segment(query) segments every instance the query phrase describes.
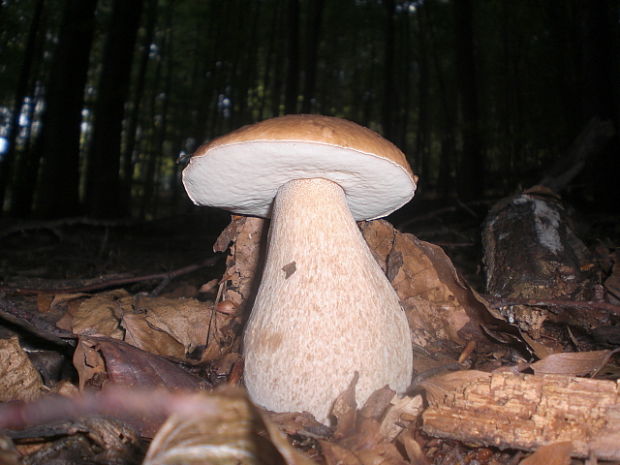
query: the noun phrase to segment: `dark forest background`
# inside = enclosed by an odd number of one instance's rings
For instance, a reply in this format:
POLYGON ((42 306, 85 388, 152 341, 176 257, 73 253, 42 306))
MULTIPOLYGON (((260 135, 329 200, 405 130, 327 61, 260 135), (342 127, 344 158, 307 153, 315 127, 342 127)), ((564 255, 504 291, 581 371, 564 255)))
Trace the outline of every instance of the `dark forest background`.
MULTIPOLYGON (((474 201, 502 196, 536 183, 552 165, 566 156, 568 147, 593 117, 611 121, 618 129, 620 101, 620 0, 193 0, 1 0, 0 5, 0 204, 4 215, 18 217, 67 217, 71 216, 157 218, 191 209, 178 178, 184 159, 204 141, 248 123, 287 113, 319 113, 347 118, 377 130, 404 150, 420 179, 419 198, 431 201, 474 201)), ((619 142, 617 137, 592 159, 564 194, 574 205, 591 210, 618 211, 619 142)))

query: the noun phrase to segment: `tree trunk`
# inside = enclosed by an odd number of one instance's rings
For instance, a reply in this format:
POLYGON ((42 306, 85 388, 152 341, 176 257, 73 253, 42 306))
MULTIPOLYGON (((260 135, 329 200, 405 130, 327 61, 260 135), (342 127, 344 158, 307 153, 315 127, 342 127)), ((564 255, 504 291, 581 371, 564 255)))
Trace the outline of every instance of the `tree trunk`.
MULTIPOLYGON (((595 117, 613 121, 617 131, 620 130, 620 112, 618 99, 620 95, 620 63, 617 50, 619 27, 616 20, 619 10, 616 1, 614 9, 608 0, 602 0, 595 2, 581 1, 584 25, 583 50, 583 74, 584 80, 583 97, 583 122, 595 117)), ((620 171, 620 138, 617 134, 612 142, 587 166, 582 178, 583 186, 583 197, 592 199, 592 203, 598 208, 616 212, 620 211, 617 196, 609 195, 609 186, 617 184, 617 175, 620 171)))
POLYGON ((614 52, 614 32, 612 28, 613 17, 618 11, 613 12, 608 0, 601 0, 596 2, 582 1, 584 26, 583 49, 584 90, 583 97, 584 109, 583 122, 587 121, 596 115, 602 119, 611 119, 617 122, 618 113, 615 104, 618 91, 618 83, 613 81, 618 72, 615 68, 618 64, 614 52))
POLYGON ((148 109, 150 126, 147 132, 145 131, 144 145, 140 162, 140 170, 141 174, 140 178, 141 192, 139 215, 141 219, 145 219, 147 208, 153 188, 155 167, 155 160, 158 155, 156 151, 158 136, 158 127, 157 123, 159 112, 157 98, 161 90, 164 73, 163 68, 166 57, 168 41, 169 35, 165 34, 158 45, 159 49, 160 57, 155 63, 155 67, 152 79, 152 90, 150 95, 148 109))
POLYGON ((484 187, 484 166, 482 156, 482 146, 479 127, 478 95, 474 54, 473 25, 473 11, 472 0, 458 0, 453 3, 455 15, 456 38, 456 65, 457 79, 460 102, 462 149, 462 155, 460 160, 458 178, 460 182, 459 194, 465 201, 481 197, 484 187))
POLYGON ((160 92, 154 92, 151 105, 152 111, 152 121, 157 122, 152 129, 152 149, 147 160, 145 174, 143 180, 144 191, 140 211, 140 218, 146 218, 149 213, 155 214, 157 207, 157 187, 159 180, 159 168, 163 154, 167 131, 168 113, 172 86, 173 70, 173 26, 172 21, 174 0, 170 0, 167 5, 166 18, 166 34, 161 48, 162 56, 158 63, 157 77, 156 82, 160 80, 159 76, 163 75, 164 84, 163 89, 163 98, 160 106, 156 105, 161 96, 160 92))
POLYGON ((88 164, 87 189, 88 214, 97 217, 111 217, 118 216, 120 209, 120 179, 119 175, 122 126, 125 112, 124 108, 128 92, 133 53, 142 10, 143 0, 114 0, 108 33, 104 50, 103 66, 98 90, 94 125, 88 164))
MULTIPOLYGON (((575 18, 582 16, 575 11, 577 2, 573 0, 569 1, 563 0, 548 0, 541 3, 544 13, 544 19, 549 31, 551 43, 554 53, 548 56, 550 66, 553 71, 552 78, 560 99, 561 113, 564 122, 560 136, 563 141, 570 140, 581 129, 581 125, 589 119, 581 121, 582 111, 582 101, 578 98, 580 85, 582 78, 580 70, 582 40, 579 31, 579 27, 575 18)), ((506 31, 506 42, 510 39, 510 31, 506 31)), ((512 80, 517 81, 520 76, 514 76, 512 80)), ((510 8, 504 7, 510 15, 510 8)))
POLYGON ((44 161, 42 169, 40 190, 38 195, 40 212, 45 216, 69 216, 79 213, 79 183, 80 125, 92 38, 96 0, 66 0, 58 44, 55 51, 46 92, 46 106, 42 119, 42 128, 32 149, 24 154, 24 162, 18 171, 18 178, 12 204, 12 213, 18 216, 28 215, 31 209, 40 161, 44 161))
MULTIPOLYGON (((423 16, 420 11, 416 16, 417 18, 417 61, 419 71, 418 78, 417 128, 416 133, 414 158, 415 164, 414 170, 422 177, 428 174, 430 135, 430 117, 429 119, 430 83, 429 75, 430 69, 430 63, 428 55, 428 44, 426 23, 423 16)), ((420 8, 426 8, 423 4, 420 8)))
POLYGON ((455 147, 455 128, 454 117, 456 110, 455 99, 448 95, 448 87, 445 82, 444 74, 438 54, 433 13, 431 9, 432 3, 428 2, 422 10, 423 20, 428 27, 429 37, 430 54, 435 72, 435 79, 437 83, 440 103, 440 142, 441 146, 439 160, 439 165, 437 179, 438 192, 445 197, 453 195, 454 183, 455 147))
POLYGON ((142 100, 144 95, 146 75, 157 18, 157 0, 148 0, 148 7, 146 25, 146 31, 142 48, 133 98, 133 106, 128 121, 127 134, 125 146, 123 153, 123 190, 122 203, 125 214, 131 214, 131 204, 132 200, 131 191, 133 182, 134 166, 133 156, 136 144, 136 140, 138 125, 142 108, 142 100))
POLYGON ((19 133, 19 122, 22 109, 28 90, 31 79, 31 70, 36 53, 37 45, 41 38, 41 19, 45 4, 45 0, 37 0, 35 7, 28 34, 26 48, 24 54, 24 59, 20 70, 11 117, 7 139, 8 148, 3 158, 0 159, 0 214, 2 214, 5 196, 9 187, 12 168, 14 163, 16 152, 16 144, 19 133))
POLYGON ((270 103, 271 116, 278 116, 280 112, 281 91, 282 83, 281 73, 282 69, 281 49, 283 41, 279 32, 281 28, 283 12, 283 8, 279 0, 271 11, 273 15, 270 29, 271 33, 269 37, 265 59, 266 67, 265 65, 263 86, 266 90, 269 89, 269 92, 265 92, 265 96, 259 110, 260 119, 265 118, 265 107, 270 103))
POLYGON ((407 135, 409 126, 410 117, 412 86, 411 80, 412 70, 412 51, 414 50, 415 44, 411 42, 411 33, 410 35, 411 22, 406 14, 400 14, 397 23, 397 30, 399 34, 398 43, 402 44, 398 49, 398 66, 394 69, 397 74, 397 82, 396 87, 402 89, 400 96, 394 98, 397 115, 397 129, 395 137, 392 141, 398 145, 406 154, 409 152, 408 139, 407 135))
POLYGON ((307 31, 306 37, 307 39, 307 50, 304 87, 302 113, 311 113, 313 109, 313 102, 315 94, 318 54, 320 43, 321 24, 323 15, 324 4, 324 0, 314 0, 310 2, 311 12, 308 16, 307 31))
POLYGON ((265 48, 264 59, 265 64, 261 80, 264 91, 259 102, 258 113, 258 119, 259 121, 265 118, 265 110, 270 93, 266 90, 271 89, 271 81, 273 64, 277 58, 275 56, 276 44, 278 40, 277 36, 274 32, 279 25, 280 9, 277 4, 271 11, 272 16, 269 25, 270 34, 265 48))
POLYGON ((395 0, 383 0, 386 15, 385 30, 384 57, 384 87, 382 124, 384 137, 391 140, 394 138, 394 115, 396 111, 395 105, 394 82, 394 54, 395 42, 394 38, 395 8, 395 0))
POLYGON ((286 5, 283 4, 283 0, 277 2, 276 8, 277 10, 276 26, 272 33, 275 39, 273 58, 273 62, 270 68, 272 77, 271 96, 271 112, 272 116, 279 116, 281 113, 283 93, 285 93, 283 76, 285 72, 285 64, 286 51, 285 46, 288 32, 286 31, 287 25, 286 5))
POLYGON ((299 75, 299 0, 288 0, 288 56, 285 102, 285 113, 289 114, 297 112, 298 81, 299 75))

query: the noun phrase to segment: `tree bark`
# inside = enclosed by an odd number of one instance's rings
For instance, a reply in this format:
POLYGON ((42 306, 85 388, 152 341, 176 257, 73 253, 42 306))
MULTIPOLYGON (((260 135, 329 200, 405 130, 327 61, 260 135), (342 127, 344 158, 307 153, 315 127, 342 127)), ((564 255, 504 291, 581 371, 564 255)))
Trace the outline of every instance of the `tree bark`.
MULTIPOLYGON (((258 119, 261 120, 265 118, 265 110, 267 106, 269 98, 273 92, 273 89, 271 84, 273 72, 272 71, 277 61, 276 51, 278 40, 277 34, 275 32, 279 26, 280 18, 280 11, 279 4, 276 4, 276 6, 270 10, 272 15, 269 25, 270 34, 265 48, 264 59, 265 64, 262 76, 262 85, 265 90, 260 100, 258 111, 258 119)), ((272 107, 278 107, 274 102, 275 99, 272 98, 272 107)), ((277 76, 273 76, 274 81, 277 76)), ((275 112, 274 116, 278 114, 275 112)))
POLYGON ((87 200, 88 214, 97 217, 116 217, 122 209, 120 205, 120 158, 122 126, 128 92, 133 53, 140 21, 143 0, 114 0, 104 52, 103 66, 100 79, 95 110, 95 119, 88 163, 87 190, 87 200))
POLYGON ((614 55, 614 33, 612 29, 612 17, 614 13, 607 0, 601 0, 597 2, 583 1, 583 16, 584 24, 583 51, 584 91, 583 99, 584 107, 583 119, 586 121, 595 116, 604 119, 611 119, 617 122, 618 112, 615 104, 619 85, 613 78, 618 76, 614 66, 618 64, 614 55))
POLYGON ((285 112, 289 114, 297 112, 298 83, 299 75, 299 0, 288 0, 288 57, 286 85, 285 104, 285 112))
MULTIPOLYGON (((616 1, 614 8, 609 0, 603 0, 592 2, 582 0, 580 4, 582 11, 584 34, 582 39, 583 53, 583 61, 582 65, 584 82, 582 98, 583 102, 583 123, 594 117, 612 120, 617 130, 620 129, 620 62, 617 49, 619 33, 619 26, 613 18, 618 16, 619 8, 616 1)), ((596 208, 617 212, 620 208, 615 194, 609 195, 609 186, 617 184, 617 174, 620 170, 620 137, 616 136, 611 143, 587 166, 582 179, 583 197, 589 197, 596 208)))
POLYGON ((454 2, 456 34, 456 65, 457 79, 460 102, 462 149, 462 154, 459 165, 458 179, 460 180, 459 193, 464 200, 472 200, 481 196, 484 188, 484 166, 482 156, 482 144, 480 133, 478 102, 477 75, 474 54, 473 21, 473 9, 472 0, 460 0, 454 2))
POLYGON ((382 122, 383 136, 390 140, 393 140, 395 131, 394 124, 394 115, 396 111, 394 89, 394 61, 395 35, 394 31, 395 15, 395 0, 383 0, 386 15, 385 22, 384 62, 384 85, 382 122))
POLYGON ((0 159, 0 215, 3 210, 4 200, 10 183, 10 179, 16 153, 16 144, 19 133, 19 122, 22 111, 23 104, 26 97, 31 79, 31 70, 35 58, 37 45, 41 39, 41 20, 45 5, 45 0, 37 0, 35 7, 28 34, 24 58, 20 71, 13 106, 7 139, 8 148, 3 158, 0 159))
POLYGON ((429 38, 429 52, 435 72, 435 79, 437 83, 440 103, 440 143, 441 145, 437 178, 438 191, 442 196, 447 197, 453 194, 454 184, 454 166, 456 161, 455 134, 455 115, 456 111, 455 98, 448 94, 448 87, 445 81, 444 71, 441 64, 437 44, 433 12, 431 8, 433 2, 428 2, 421 11, 423 19, 428 28, 429 38))
POLYGON ((161 47, 162 55, 158 63, 157 77, 156 82, 160 80, 159 75, 163 76, 164 87, 163 85, 161 108, 156 104, 160 97, 160 92, 153 92, 151 105, 153 122, 158 121, 152 128, 152 149, 149 153, 143 180, 144 189, 140 212, 140 218, 146 218, 148 213, 155 212, 157 208, 157 187, 159 179, 159 168, 163 154, 167 131, 168 115, 172 85, 173 71, 173 30, 172 23, 174 0, 169 0, 166 13, 166 31, 164 42, 161 47))
POLYGON ((26 153, 17 174, 19 181, 16 185, 11 212, 17 216, 28 215, 31 211, 40 161, 44 159, 39 194, 39 210, 45 216, 71 216, 79 212, 79 179, 80 127, 89 58, 93 35, 93 25, 96 0, 68 0, 65 5, 58 45, 54 53, 54 57, 46 90, 46 108, 42 118, 42 128, 33 147, 26 153))
MULTIPOLYGON (((430 101, 430 78, 429 80, 430 67, 427 32, 428 29, 423 14, 419 11, 416 16, 417 22, 417 59, 419 72, 418 75, 418 94, 417 117, 417 125, 414 156, 416 173, 423 177, 428 174, 429 156, 429 147, 431 138, 430 131, 429 103, 430 101)), ((426 6, 422 5, 418 8, 426 8, 426 6)))
POLYGON ((272 79, 271 92, 271 116, 279 116, 282 111, 282 102, 285 92, 285 83, 283 77, 286 65, 285 60, 286 53, 285 44, 287 43, 286 38, 288 31, 286 31, 287 23, 286 7, 282 0, 277 2, 276 9, 275 27, 272 33, 275 38, 273 57, 273 62, 270 67, 272 79))
POLYGON ((311 12, 308 16, 307 31, 306 37, 307 41, 307 50, 304 87, 302 113, 310 113, 313 111, 313 102, 315 95, 317 69, 318 53, 320 45, 321 28, 324 6, 324 0, 314 0, 310 2, 311 12))
POLYGON ((128 121, 126 142, 122 157, 123 163, 123 187, 122 204, 124 208, 123 213, 128 214, 131 212, 132 197, 131 192, 133 182, 134 166, 133 158, 136 142, 138 124, 142 108, 142 104, 145 88, 146 75, 157 19, 157 0, 148 0, 147 12, 146 29, 142 50, 140 55, 140 59, 133 97, 133 106, 128 121))

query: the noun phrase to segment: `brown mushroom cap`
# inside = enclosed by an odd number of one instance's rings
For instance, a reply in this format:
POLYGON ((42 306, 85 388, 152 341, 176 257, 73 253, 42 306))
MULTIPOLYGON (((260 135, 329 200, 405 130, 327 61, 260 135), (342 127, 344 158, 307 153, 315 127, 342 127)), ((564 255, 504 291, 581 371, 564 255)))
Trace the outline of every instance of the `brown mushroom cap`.
POLYGON ((200 147, 194 154, 183 173, 183 181, 188 194, 194 203, 221 208, 240 214, 270 217, 273 200, 279 188, 292 179, 323 178, 338 183, 345 192, 351 213, 356 220, 372 219, 388 215, 412 199, 416 186, 416 179, 403 153, 393 144, 371 130, 345 119, 316 115, 288 115, 267 120, 241 128, 200 147))

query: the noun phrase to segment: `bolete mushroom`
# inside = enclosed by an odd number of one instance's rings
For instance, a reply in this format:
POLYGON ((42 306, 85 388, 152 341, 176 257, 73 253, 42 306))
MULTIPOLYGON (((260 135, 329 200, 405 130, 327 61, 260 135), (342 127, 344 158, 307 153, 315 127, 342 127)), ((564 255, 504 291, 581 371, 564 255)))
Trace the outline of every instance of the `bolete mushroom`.
POLYGON ((402 152, 375 132, 347 120, 317 115, 288 115, 247 126, 214 140, 198 149, 183 172, 183 183, 193 203, 223 208, 238 214, 271 218, 264 271, 244 335, 245 383, 252 400, 271 411, 309 411, 322 423, 329 423, 329 412, 336 397, 345 390, 357 371, 356 400, 361 406, 375 390, 388 385, 399 393, 408 388, 412 374, 412 345, 407 319, 394 290, 363 239, 356 222, 385 216, 408 202, 414 195, 416 180, 402 152))

